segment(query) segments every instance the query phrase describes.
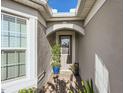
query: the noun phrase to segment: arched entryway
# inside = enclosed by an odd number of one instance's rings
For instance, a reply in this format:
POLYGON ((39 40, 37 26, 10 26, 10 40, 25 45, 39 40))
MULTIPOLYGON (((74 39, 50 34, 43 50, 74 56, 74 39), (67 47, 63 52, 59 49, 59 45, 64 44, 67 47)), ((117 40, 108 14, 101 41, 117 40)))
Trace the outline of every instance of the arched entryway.
POLYGON ((78 48, 78 43, 77 45, 78 41, 77 38, 78 36, 76 35, 83 35, 81 36, 85 35, 84 30, 83 28, 75 24, 67 23, 63 24, 55 24, 49 27, 46 31, 46 36, 47 36, 49 41, 51 45, 55 44, 56 42, 60 43, 61 47, 61 70, 68 70, 70 67, 70 65, 76 63, 74 62, 78 62, 77 57, 77 55, 76 55, 78 51, 77 52, 78 48))

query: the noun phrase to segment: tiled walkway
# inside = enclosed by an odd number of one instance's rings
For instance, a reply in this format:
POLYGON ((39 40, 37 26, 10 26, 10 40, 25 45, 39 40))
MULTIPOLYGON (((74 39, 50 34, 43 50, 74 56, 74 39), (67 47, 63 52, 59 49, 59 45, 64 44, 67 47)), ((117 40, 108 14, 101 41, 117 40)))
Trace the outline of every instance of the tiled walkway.
POLYGON ((74 91, 76 91, 76 86, 75 82, 78 81, 76 82, 80 81, 80 77, 78 76, 79 77, 75 77, 71 71, 61 71, 59 75, 55 75, 53 74, 51 75, 49 80, 46 85, 45 85, 43 89, 45 90, 43 90, 44 92, 42 93, 69 93, 69 91, 70 89, 74 91))

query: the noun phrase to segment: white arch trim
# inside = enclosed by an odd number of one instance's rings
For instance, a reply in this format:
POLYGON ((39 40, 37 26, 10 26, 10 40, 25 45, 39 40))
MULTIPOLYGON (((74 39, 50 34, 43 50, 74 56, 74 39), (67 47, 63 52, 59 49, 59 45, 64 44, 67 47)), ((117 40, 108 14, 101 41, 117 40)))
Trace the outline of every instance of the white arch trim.
POLYGON ((48 28, 47 28, 46 32, 46 36, 47 36, 53 32, 57 31, 58 30, 67 29, 74 30, 78 32, 83 35, 85 35, 84 30, 83 28, 75 24, 67 23, 64 23, 60 24, 55 24, 51 26, 48 28))

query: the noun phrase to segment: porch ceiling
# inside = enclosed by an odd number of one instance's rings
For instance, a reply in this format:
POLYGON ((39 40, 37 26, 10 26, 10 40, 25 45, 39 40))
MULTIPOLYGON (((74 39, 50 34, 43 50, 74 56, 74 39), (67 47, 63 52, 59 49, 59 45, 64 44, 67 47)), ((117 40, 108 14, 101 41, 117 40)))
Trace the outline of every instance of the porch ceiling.
POLYGON ((17 2, 33 8, 37 9, 43 16, 47 21, 54 21, 69 20, 85 20, 85 19, 93 6, 97 0, 78 0, 78 4, 76 9, 76 13, 73 14, 69 13, 59 13, 55 14, 53 13, 51 8, 49 7, 47 1, 49 0, 12 0, 17 2))

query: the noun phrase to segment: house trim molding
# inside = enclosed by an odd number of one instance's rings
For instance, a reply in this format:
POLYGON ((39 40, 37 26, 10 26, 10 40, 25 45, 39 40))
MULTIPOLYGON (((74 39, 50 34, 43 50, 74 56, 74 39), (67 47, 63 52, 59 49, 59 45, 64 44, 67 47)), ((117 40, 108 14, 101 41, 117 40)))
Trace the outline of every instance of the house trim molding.
POLYGON ((63 23, 61 24, 55 24, 47 28, 46 32, 46 36, 50 35, 51 33, 59 30, 66 29, 73 30, 78 32, 82 35, 85 35, 84 30, 83 28, 75 24, 69 23, 63 23))

